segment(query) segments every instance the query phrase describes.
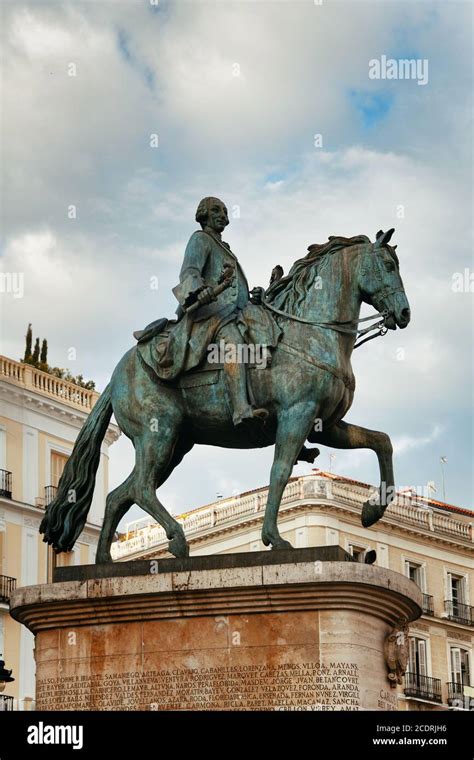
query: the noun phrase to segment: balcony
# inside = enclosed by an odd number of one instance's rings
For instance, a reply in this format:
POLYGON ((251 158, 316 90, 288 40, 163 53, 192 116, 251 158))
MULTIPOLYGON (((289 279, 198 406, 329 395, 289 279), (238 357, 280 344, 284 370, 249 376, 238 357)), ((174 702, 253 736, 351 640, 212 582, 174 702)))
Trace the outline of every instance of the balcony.
POLYGON ((82 409, 88 412, 92 409, 100 395, 95 391, 89 390, 44 372, 28 364, 17 362, 4 356, 0 356, 0 379, 12 384, 64 403, 73 407, 82 409))
POLYGON ((447 613, 448 619, 458 623, 471 626, 474 625, 474 620, 473 607, 453 600, 445 600, 445 612, 447 613))
POLYGON ((57 487, 50 485, 46 486, 45 485, 44 492, 45 496, 44 497, 44 506, 47 507, 54 499, 56 495, 57 491, 57 487))
POLYGON ((15 590, 16 586, 16 578, 0 575, 0 604, 9 604, 11 593, 15 590))
POLYGON ((14 698, 11 696, 1 695, 0 693, 0 712, 3 711, 13 711, 14 707, 14 698))
POLYGON ((434 609, 433 596, 423 593, 422 607, 424 615, 434 616, 434 609))
POLYGON ((457 682, 447 682, 448 692, 448 704, 452 707, 470 709, 471 698, 464 694, 464 688, 470 685, 457 682))
POLYGON ((0 497, 11 499, 12 497, 12 473, 6 470, 0 469, 0 497))
MULTIPOLYGON (((291 479, 285 488, 281 502, 281 512, 307 505, 309 509, 324 513, 326 500, 332 505, 352 512, 359 522, 361 508, 371 493, 372 487, 328 480, 317 475, 313 474, 291 479)), ((263 515, 268 495, 268 487, 220 500, 178 516, 177 520, 183 527, 187 536, 209 535, 225 526, 233 530, 237 524, 263 515)), ((450 515, 440 515, 427 509, 412 505, 408 497, 399 495, 387 510, 385 522, 404 529, 416 530, 423 534, 431 533, 435 537, 440 537, 472 546, 474 539, 474 532, 471 524, 450 515)), ((161 554, 167 552, 168 541, 165 530, 156 524, 138 530, 135 536, 112 544, 112 558, 117 560, 150 550, 161 554)))
POLYGON ((441 684, 441 680, 421 675, 417 673, 407 672, 405 675, 405 687, 404 691, 406 696, 435 702, 442 703, 441 684))

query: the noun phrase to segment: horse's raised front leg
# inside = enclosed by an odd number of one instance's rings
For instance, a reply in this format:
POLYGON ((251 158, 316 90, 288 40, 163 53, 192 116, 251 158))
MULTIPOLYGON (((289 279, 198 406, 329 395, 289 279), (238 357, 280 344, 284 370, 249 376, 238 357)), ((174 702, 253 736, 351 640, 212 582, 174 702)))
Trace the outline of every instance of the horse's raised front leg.
POLYGON ((373 450, 377 454, 380 471, 380 487, 378 495, 365 502, 362 509, 361 522, 364 527, 369 527, 380 519, 395 496, 393 466, 392 458, 393 450, 389 436, 385 433, 368 429, 341 421, 329 429, 319 432, 311 432, 307 439, 314 443, 318 442, 331 447, 345 449, 365 448, 373 450))
POLYGON ((283 492, 290 476, 296 459, 303 445, 314 418, 314 408, 308 409, 308 403, 301 403, 283 411, 278 418, 274 459, 271 471, 269 488, 262 533, 262 540, 265 546, 271 545, 272 549, 281 549, 292 548, 291 543, 282 538, 278 530, 277 523, 278 513, 283 492))

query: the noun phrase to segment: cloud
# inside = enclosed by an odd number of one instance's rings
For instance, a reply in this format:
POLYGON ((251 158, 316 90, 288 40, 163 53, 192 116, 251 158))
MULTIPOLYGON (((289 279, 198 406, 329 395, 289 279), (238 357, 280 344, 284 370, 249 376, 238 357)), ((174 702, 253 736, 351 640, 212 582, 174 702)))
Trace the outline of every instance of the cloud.
POLYGON ((415 449, 425 446, 439 440, 443 430, 440 426, 437 425, 433 427, 431 434, 423 436, 413 436, 407 435, 395 438, 392 443, 395 455, 404 454, 415 449))
MULTIPOLYGON (((410 327, 363 346, 352 358, 358 386, 348 420, 389 432, 397 443, 397 469, 401 483, 426 482, 437 468, 435 448, 458 444, 458 456, 450 456, 452 498, 470 506, 474 489, 468 475, 472 453, 472 294, 452 292, 452 273, 473 265, 470 244, 470 52, 469 9, 461 4, 399 3, 176 3, 160 2, 158 9, 130 0, 118 3, 4 2, 4 141, 3 270, 25 274, 25 298, 2 297, 2 351, 15 358, 21 353, 27 323, 48 340, 52 363, 67 366, 67 348, 75 346, 78 358, 71 370, 92 378, 103 388, 120 356, 132 345, 131 332, 161 315, 173 316, 176 303, 172 295, 187 240, 195 228, 194 215, 199 198, 209 194, 222 196, 232 214, 226 235, 253 285, 265 285, 276 262, 288 269, 314 243, 336 234, 374 236, 377 229, 394 226, 403 279, 412 310, 410 327), (378 81, 368 79, 368 61, 383 54, 399 58, 412 53, 429 59, 430 79, 424 88, 411 81, 378 81), (322 134, 322 148, 315 147, 314 134, 322 134), (71 204, 78 210, 74 220, 67 213, 71 204), (152 147, 150 136, 158 135, 158 147, 152 147), (429 431, 441 431, 429 442, 429 431), (158 291, 150 286, 157 276, 158 291)), ((268 482, 272 450, 231 452, 204 448, 193 450, 159 494, 177 512, 214 499, 217 491, 246 490, 268 482)), ((337 462, 345 473, 366 481, 377 479, 377 463, 372 453, 339 451, 337 462)), ((134 455, 125 440, 111 449, 111 486, 118 484, 131 470, 134 455)))

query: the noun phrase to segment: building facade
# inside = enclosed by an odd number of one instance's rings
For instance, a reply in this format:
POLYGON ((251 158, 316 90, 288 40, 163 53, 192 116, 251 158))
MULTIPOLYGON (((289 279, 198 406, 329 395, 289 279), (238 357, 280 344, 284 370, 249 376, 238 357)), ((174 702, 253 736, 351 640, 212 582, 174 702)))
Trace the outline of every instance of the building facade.
POLYGON ((95 561, 95 553, 104 512, 105 499, 108 491, 108 447, 119 435, 118 427, 110 425, 101 450, 101 456, 93 502, 86 526, 72 552, 57 555, 43 541, 38 531, 45 507, 53 498, 65 464, 84 421, 100 395, 52 376, 29 365, 0 356, 0 657, 15 679, 0 696, 0 709, 30 709, 34 706, 35 684, 34 639, 32 634, 9 616, 9 596, 16 586, 51 582, 53 566, 67 564, 87 564, 95 561))
MULTIPOLYGON (((375 564, 405 574, 423 591, 423 615, 410 627, 408 664, 403 686, 397 687, 400 710, 474 709, 473 669, 474 609, 471 604, 474 591, 474 512, 422 497, 413 492, 400 493, 387 510, 383 519, 369 529, 362 527, 360 517, 362 506, 374 489, 369 485, 316 470, 309 475, 292 478, 285 489, 280 511, 279 526, 282 536, 296 547, 339 545, 363 563, 369 550, 377 552, 375 564)), ((193 555, 213 554, 264 550, 260 535, 268 489, 263 488, 201 507, 180 516, 193 555)), ((154 523, 140 527, 136 525, 112 545, 112 557, 119 561, 140 558, 160 558, 167 554, 167 540, 163 529, 154 523)))

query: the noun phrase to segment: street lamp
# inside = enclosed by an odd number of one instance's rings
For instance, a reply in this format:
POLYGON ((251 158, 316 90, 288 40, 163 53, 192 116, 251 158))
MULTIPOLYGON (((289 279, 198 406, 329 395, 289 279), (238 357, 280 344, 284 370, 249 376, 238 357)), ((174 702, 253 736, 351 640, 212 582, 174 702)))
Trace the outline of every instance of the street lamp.
POLYGON ((12 670, 7 670, 5 667, 5 663, 3 659, 0 659, 0 692, 3 692, 7 683, 12 683, 15 679, 11 676, 12 670))

